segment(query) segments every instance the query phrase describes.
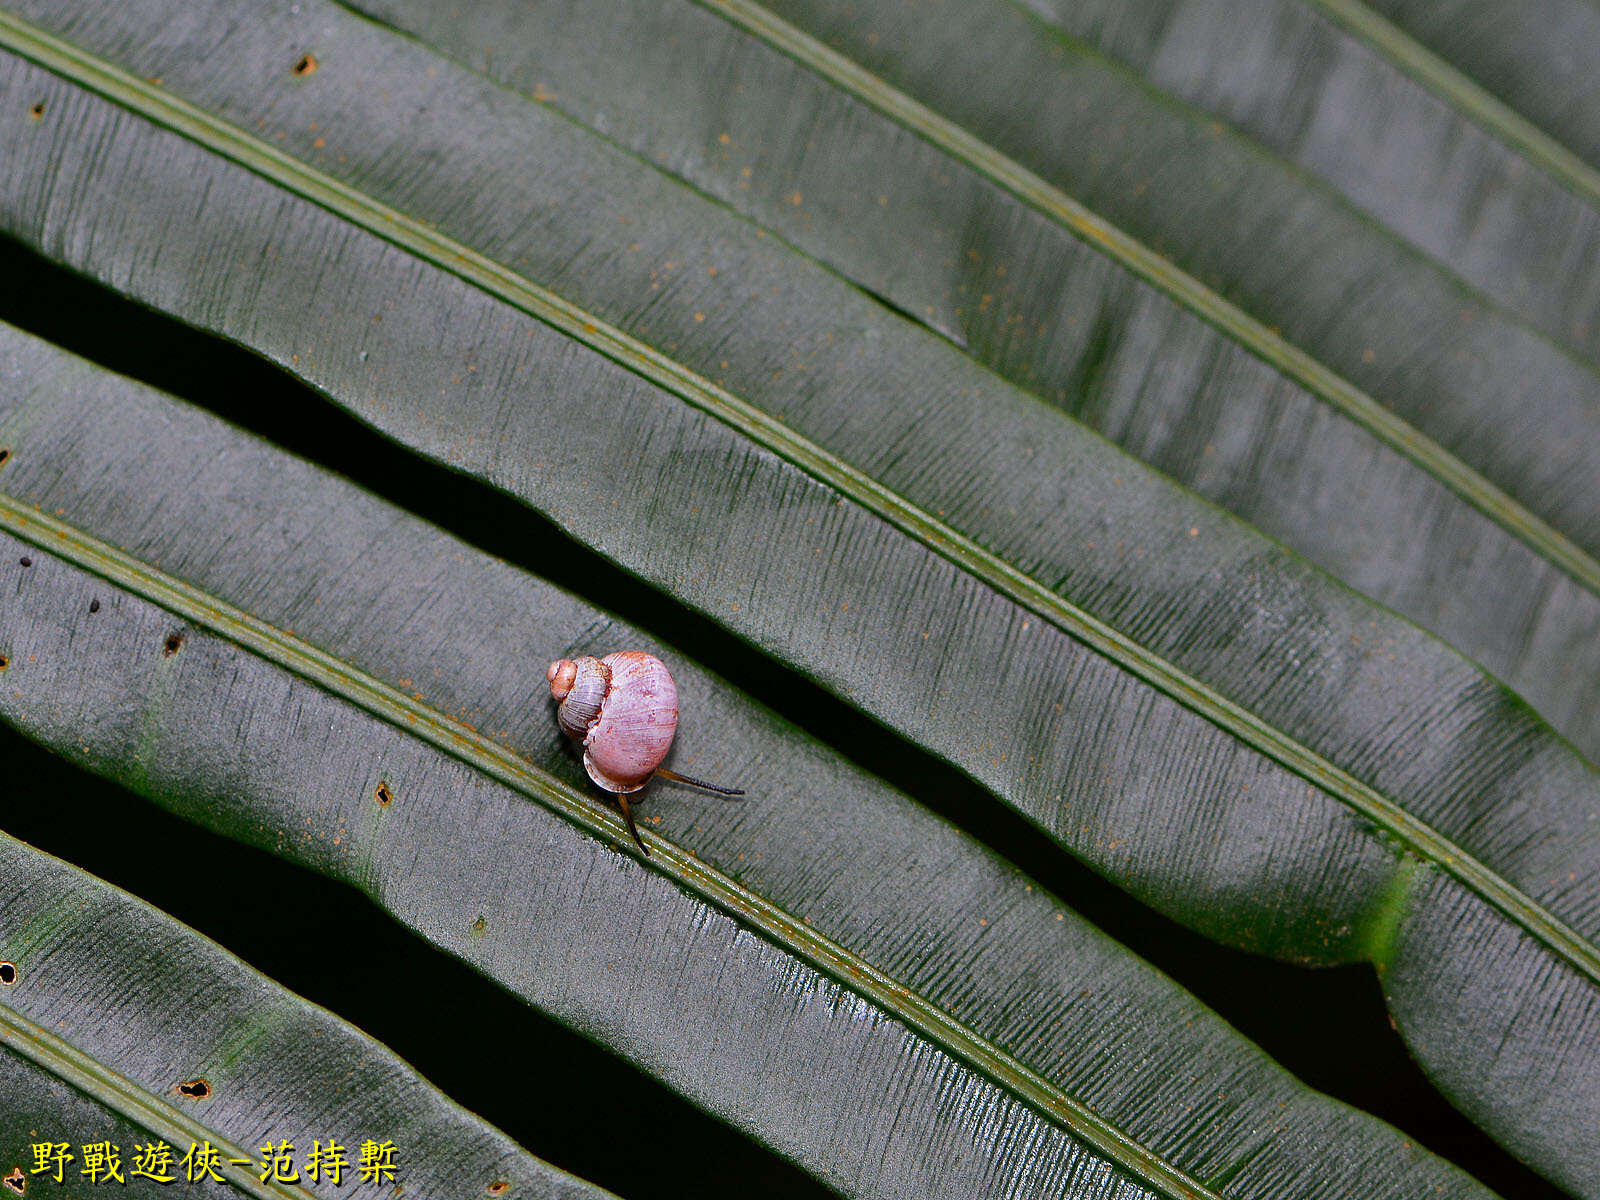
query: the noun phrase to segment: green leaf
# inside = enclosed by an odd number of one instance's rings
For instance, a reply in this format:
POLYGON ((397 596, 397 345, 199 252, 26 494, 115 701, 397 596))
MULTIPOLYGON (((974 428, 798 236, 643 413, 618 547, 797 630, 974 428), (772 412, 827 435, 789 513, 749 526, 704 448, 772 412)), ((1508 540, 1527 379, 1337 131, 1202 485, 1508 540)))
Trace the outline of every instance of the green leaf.
MULTIPOLYGON (((9 61, 0 137, 20 166, 0 180, 0 209, 8 226, 77 268, 283 363, 388 434, 547 510, 576 536, 844 695, 867 713, 960 766, 1076 853, 1179 918, 1229 941, 1312 962, 1369 958, 1383 966, 1394 1016, 1429 1070, 1471 1115, 1559 1180, 1595 1180, 1596 1082, 1600 797, 1594 770, 1477 667, 1121 454, 806 259, 568 122, 398 37, 316 3, 256 10, 220 37, 198 8, 150 5, 124 37, 103 10, 66 34, 108 48, 83 50, 7 18, 7 40, 50 68, 9 61)), ((1414 545, 1375 573, 1411 582, 1440 572, 1443 596, 1513 643, 1537 647, 1551 675, 1591 685, 1597 610, 1582 551, 1423 438, 1372 415, 1370 399, 1326 385, 1390 437, 1307 458, 1301 471, 1374 471, 1374 505, 1351 518, 1348 492, 1335 488, 1316 509, 1330 529, 1397 530, 1383 546, 1414 545)), ((1143 263, 1138 277, 1087 250, 1071 294, 1113 313, 1154 311, 1185 357, 1163 366, 1264 404, 1330 372, 1279 342, 1244 343, 1250 321, 1080 209, 1060 208, 1092 237, 1143 263), (1164 298, 1183 290, 1226 334, 1164 298)), ((934 126, 887 130, 939 180, 959 165, 925 141, 934 126)), ((1022 205, 978 219, 973 236, 1023 220, 1061 227, 1022 205)), ((895 94, 870 77, 860 85, 888 105, 895 94)), ((1143 368, 1116 377, 1137 392, 1143 368)))
MULTIPOLYGON (((1594 404, 1600 339, 1600 173, 1522 123, 1355 0, 1195 0, 1177 5, 1158 0, 977 0, 932 23, 909 0, 870 0, 846 7, 827 0, 774 0, 769 9, 958 123, 1149 243, 1344 374, 1384 397, 1417 390, 1418 339, 1432 332, 1467 350, 1520 348, 1523 360, 1562 375, 1564 357, 1542 341, 1563 342, 1589 377, 1583 395, 1594 404), (1491 331, 1460 338, 1462 321, 1488 321, 1491 331)), ((1493 404, 1487 381, 1441 363, 1432 372, 1493 404)), ((363 0, 414 9, 411 0, 363 0)))
POLYGON ((1568 147, 1591 166, 1600 168, 1600 33, 1600 14, 1582 0, 1439 0, 1370 0, 1370 7, 1478 83, 1560 145, 1568 147))
MULTIPOLYGON (((758 161, 772 207, 856 256, 879 246, 853 277, 964 339, 983 360, 1061 402, 1134 450, 1486 664, 1592 756, 1600 755, 1600 513, 1587 482, 1600 468, 1594 373, 1542 368, 1497 334, 1441 369, 1507 369, 1480 388, 1422 386, 1419 402, 1462 426, 1433 433, 1482 468, 1487 454, 1506 492, 1329 371, 1021 167, 925 110, 898 123, 756 38, 702 13, 688 27, 628 29, 627 41, 677 68, 674 46, 698 45, 720 62, 757 54, 763 98, 731 145, 788 147, 795 91, 830 121, 832 152, 789 156, 818 166, 800 177, 758 161), (1545 403, 1503 409, 1535 377, 1545 403), (958 152, 943 157, 924 140, 938 134, 958 152)), ((312 12, 267 14, 213 46, 215 22, 200 22, 203 51, 186 48, 183 16, 150 6, 114 6, 72 28, 93 47, 113 42, 126 67, 190 97, 243 130, 268 129, 274 176, 307 196, 340 195, 348 213, 383 236, 401 236, 406 211, 431 235, 433 259, 517 295, 525 277, 552 286, 576 329, 609 320, 666 359, 663 369, 712 381, 797 428, 1054 587, 1084 570, 1055 527, 1009 516, 1059 505, 1063 460, 1041 482, 1010 467, 1024 449, 1063 440, 1045 414, 1012 417, 1023 397, 929 344, 836 278, 571 127, 423 52, 332 11, 316 32, 323 51, 362 66, 293 75, 312 12), (958 470, 913 470, 910 465, 948 453, 946 429, 979 431, 1022 421, 1045 430, 1024 435, 1023 450, 969 452, 958 470), (363 97, 408 95, 417 120, 404 123, 363 97), (906 378, 941 380, 910 405, 901 401, 906 378), (460 179, 478 203, 463 203, 448 181, 460 179), (464 137, 455 105, 477 122, 464 137), (437 169, 441 186, 418 188, 437 169)), ((148 197, 141 252, 125 239, 69 238, 59 248, 69 261, 147 300, 258 346, 364 412, 333 352, 299 346, 300 324, 285 312, 275 333, 259 314, 221 319, 232 298, 190 288, 172 259, 207 186, 196 179, 172 230, 164 206, 174 187, 163 151, 128 166, 137 175, 104 197, 129 219, 128 196, 148 197), (157 245, 165 260, 132 274, 157 245)), ((252 165, 261 151, 139 79, 108 86, 130 104, 252 165)), ((43 246, 56 237, 40 221, 94 224, 94 200, 42 208, 29 170, 16 174, 8 227, 43 246)), ((57 163, 53 137, 73 127, 26 116, 25 92, 11 109, 18 153, 38 157, 42 179, 74 169, 57 163)), ((583 77, 617 82, 535 28, 520 35, 493 26, 483 37, 495 47, 548 44, 583 77)), ((727 103, 683 118, 726 163, 734 197, 749 165, 708 131, 727 103)), ((222 227, 182 252, 195 271, 208 271, 235 231, 222 227)), ((1379 314, 1372 321, 1422 345, 1447 344, 1443 334, 1379 314)), ((855 90, 883 105, 897 96, 869 75, 855 90)), ((650 83, 649 53, 621 64, 621 75, 650 83)), ((675 109, 644 93, 652 127, 675 109)), ((51 3, 34 15, 64 22, 69 11, 51 3)), ((688 150, 639 146, 675 162, 688 150)), ((387 384, 376 364, 362 385, 387 384)), ((301 286, 321 279, 314 256, 301 286)), ((80 62, 90 81, 108 65, 80 62)), ((818 49, 835 76, 850 72, 818 49)), ((1500 328, 1484 313, 1469 328, 1500 328)), ((616 30, 587 39, 611 47, 616 30)), ((589 116, 609 130, 609 109, 589 116)))
MULTIPOLYGON (((964 5, 935 23, 916 5, 778 6, 857 57, 846 61, 745 2, 659 8, 476 3, 444 9, 410 0, 360 0, 359 6, 670 170, 961 345, 970 354, 1484 663, 1593 757, 1600 756, 1600 618, 1596 617, 1600 512, 1590 480, 1600 474, 1600 377, 1469 291, 1450 274, 1209 115, 1178 109, 1084 47, 1057 39, 1005 3, 964 5), (1148 247, 1220 289, 1214 296, 1148 247)), ((1118 4, 1100 39, 1138 64, 1137 31, 1161 28, 1160 82, 1199 102, 1209 86, 1247 93, 1220 113, 1286 154, 1307 108, 1327 94, 1303 151, 1367 173, 1342 185, 1434 251, 1445 236, 1464 240, 1462 275, 1539 282, 1539 302, 1575 321, 1595 283, 1576 278, 1600 260, 1577 246, 1597 215, 1443 103, 1296 3, 1270 20, 1260 4, 1186 8, 1164 24, 1138 5, 1118 4), (1482 195, 1460 196, 1462 171, 1426 174, 1446 196, 1422 195, 1395 157, 1426 171, 1431 158, 1368 145, 1371 136, 1490 161, 1496 220, 1481 219, 1482 195), (1412 102, 1400 112, 1348 112, 1343 81, 1357 69, 1379 76, 1354 92, 1412 102), (1216 79, 1179 74, 1217 44, 1216 79)), ((687 311, 669 325, 657 304, 636 318, 628 292, 592 289, 580 300, 656 346, 694 340, 687 311)), ((407 193, 411 210, 472 237, 453 211, 407 193)), ((758 362, 733 389, 771 408, 770 388, 758 362)), ((558 251, 540 278, 575 296, 558 251)), ((727 348, 714 341, 695 364, 716 378, 727 348)), ((1094 5, 1073 3, 1058 16, 1091 27, 1094 5)), ((586 242, 609 231, 576 225, 586 242)))
POLYGON ((30 1147, 44 1142, 68 1144, 61 1168, 68 1196, 89 1191, 83 1146, 109 1142, 120 1152, 121 1195, 166 1196, 191 1178, 183 1160, 193 1145, 211 1145, 219 1154, 213 1170, 242 1194, 265 1198, 336 1196, 372 1189, 359 1175, 363 1142, 391 1143, 392 1183, 419 1194, 500 1195, 576 1200, 610 1195, 545 1164, 446 1098, 391 1052, 331 1014, 276 985, 200 935, 116 888, 0 832, 0 955, 10 967, 0 983, 0 1167, 13 1194, 58 1188, 54 1163, 42 1174, 30 1147), (342 1146, 347 1163, 339 1186, 323 1171, 315 1182, 306 1174, 314 1141, 342 1146), (291 1142, 290 1163, 263 1182, 264 1146, 291 1142), (136 1148, 164 1144, 171 1152, 165 1168, 149 1160, 134 1175, 136 1148))
POLYGON ((32 737, 197 822, 353 884, 418 933, 762 1140, 847 1195, 1271 1197, 1279 1194, 1486 1197, 1480 1186, 1378 1122, 1306 1090, 1189 996, 1073 915, 1008 863, 643 634, 212 418, 15 333, 0 335, 0 375, 12 382, 0 422, 13 453, 0 474, 0 561, 32 561, 0 595, 1 716, 32 737), (618 820, 594 799, 553 723, 542 666, 557 654, 624 645, 657 649, 673 662, 683 715, 675 764, 746 787, 742 805, 658 785, 642 811, 651 857, 637 858, 618 820))
MULTIPOLYGON (((1181 113, 1082 48, 1048 37, 1007 5, 968 5, 939 22, 884 6, 780 6, 942 112, 930 112, 745 4, 712 5, 727 19, 688 6, 614 13, 586 5, 586 20, 553 5, 472 5, 447 11, 408 0, 364 0, 359 6, 664 165, 949 337, 986 363, 1485 663, 1593 756, 1600 753, 1600 622, 1595 614, 1600 517, 1588 480, 1600 473, 1600 378, 1462 291, 1458 283, 1204 115, 1181 113), (1345 376, 1299 355, 1100 219, 1121 222, 1345 376), (1271 371, 1232 364, 1220 338, 1194 336, 1187 306, 1302 383, 1289 395, 1271 371), (1109 287, 1078 234, 1155 288, 1109 287), (806 152, 785 159, 765 148, 791 144, 797 92, 801 109, 831 117, 805 126, 806 152), (1464 534, 1474 522, 1442 488, 1454 488, 1512 530, 1464 534), (1514 514, 1463 466, 1483 472, 1531 513, 1514 514), (1533 513, 1551 523, 1530 549, 1513 543, 1533 513), (1414 537, 1418 501, 1450 539, 1414 537), (1408 429, 1345 381, 1368 388, 1417 425, 1408 429), (938 171, 909 129, 950 151, 938 171), (1419 359, 1416 346, 1461 345, 1461 354, 1419 359), (683 71, 682 46, 694 46, 700 69, 683 71), (1463 460, 1416 443, 1422 431, 1463 460), (1531 379, 1539 379, 1539 408, 1524 402, 1531 379), (1063 274, 1091 277, 1062 295, 1063 274)), ((1328 41, 1332 30, 1297 7, 1277 23, 1233 5, 1170 23, 1162 61, 1279 32, 1292 65, 1325 59, 1279 29, 1328 41)), ((1501 227, 1544 286, 1561 273, 1527 249, 1549 239, 1549 254, 1588 269, 1600 256, 1570 251, 1571 231, 1548 196, 1522 204, 1526 219, 1475 226, 1491 241, 1501 227)), ((1363 155, 1327 83, 1341 147, 1393 189, 1381 211, 1427 214, 1412 223, 1436 233, 1457 225, 1397 185, 1381 154, 1363 155)), ((1374 130, 1460 149, 1471 123, 1444 119, 1421 97, 1422 117, 1373 119, 1374 130)), ((1269 91, 1279 77, 1253 57, 1223 54, 1228 85, 1269 91)), ((655 344, 675 336, 637 327, 612 297, 585 300, 655 344)), ((1252 94, 1234 106, 1250 115, 1279 111, 1277 96, 1252 94)), ((1140 27, 1132 6, 1121 5, 1104 38, 1140 27)), ((1505 281, 1510 250, 1497 243, 1484 272, 1505 281)), ((1581 281, 1542 293, 1566 314, 1581 281)), ((1558 187, 1539 171, 1522 171, 1522 190, 1558 187)), ((1072 5, 1060 18, 1091 25, 1090 6, 1072 5)), ((1309 92, 1324 78, 1292 75, 1309 92)))

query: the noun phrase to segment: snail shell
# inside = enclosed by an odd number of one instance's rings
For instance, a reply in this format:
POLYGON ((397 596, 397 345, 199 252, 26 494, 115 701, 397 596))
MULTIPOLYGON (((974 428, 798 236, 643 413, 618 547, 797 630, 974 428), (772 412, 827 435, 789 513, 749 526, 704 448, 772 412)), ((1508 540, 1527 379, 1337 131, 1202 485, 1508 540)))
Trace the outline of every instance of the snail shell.
POLYGON ((664 663, 648 653, 624 650, 600 658, 584 657, 554 661, 547 671, 552 697, 559 702, 557 718, 564 731, 584 746, 584 767, 595 784, 615 794, 639 791, 665 759, 675 735, 678 716, 676 687, 664 663))

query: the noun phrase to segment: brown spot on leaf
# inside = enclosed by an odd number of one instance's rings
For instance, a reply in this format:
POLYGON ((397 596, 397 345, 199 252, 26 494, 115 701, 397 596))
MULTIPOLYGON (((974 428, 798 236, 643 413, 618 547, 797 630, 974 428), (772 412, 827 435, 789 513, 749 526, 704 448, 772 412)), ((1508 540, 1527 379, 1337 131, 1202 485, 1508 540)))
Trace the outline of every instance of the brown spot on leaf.
POLYGON ((302 56, 294 65, 292 69, 294 74, 302 77, 312 75, 318 68, 318 60, 312 55, 308 53, 302 56))
POLYGON ((503 1180, 499 1180, 489 1184, 486 1190, 491 1195, 497 1196, 503 1194, 509 1187, 509 1183, 503 1180))
POLYGON ((163 654, 169 657, 178 652, 182 647, 184 640, 184 634, 180 631, 169 634, 164 643, 163 654))
POLYGON ((30 116, 35 119, 42 119, 45 111, 45 105, 43 101, 40 101, 31 106, 29 110, 30 116))

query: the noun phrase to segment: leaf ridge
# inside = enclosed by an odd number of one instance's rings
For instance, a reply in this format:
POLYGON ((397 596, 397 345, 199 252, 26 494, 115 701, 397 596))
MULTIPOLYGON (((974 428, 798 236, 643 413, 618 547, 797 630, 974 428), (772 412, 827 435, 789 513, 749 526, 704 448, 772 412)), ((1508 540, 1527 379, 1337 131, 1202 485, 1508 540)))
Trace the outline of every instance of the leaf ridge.
MULTIPOLYGON (((10 495, 0 492, 0 528, 138 595, 341 698, 511 788, 624 853, 634 853, 623 825, 583 794, 467 726, 287 632, 138 559, 57 518, 30 509, 10 495)), ((1216 1194, 1029 1067, 881 969, 805 924, 783 909, 645 827, 638 831, 652 849, 645 863, 914 1028, 952 1055, 1098 1150, 1169 1200, 1222 1200, 1216 1194)))
POLYGON ((1401 454, 1592 591, 1600 591, 1600 562, 1483 476, 1347 380, 1073 198, 959 126, 749 0, 693 0, 747 30, 948 153, 1091 244, 1264 361, 1401 454))
POLYGON ((1579 198, 1591 204, 1600 204, 1600 172, 1456 67, 1442 59, 1398 27, 1358 0, 1308 0, 1309 4, 1396 65, 1405 74, 1446 101, 1453 108, 1539 166, 1579 198))
POLYGON ((242 1149, 183 1112, 166 1105, 137 1084, 109 1068, 5 1004, 0 1004, 0 1041, 45 1070, 159 1138, 179 1145, 184 1137, 195 1143, 207 1141, 224 1156, 216 1168, 238 1189, 261 1200, 306 1200, 315 1194, 303 1187, 287 1185, 275 1180, 267 1182, 229 1162, 228 1158, 249 1158, 242 1149))
MULTIPOLYGON (((852 500, 957 566, 1366 817, 1421 859, 1433 862, 1596 983, 1600 983, 1600 949, 1484 863, 1362 781, 1063 597, 765 412, 559 296, 466 246, 143 80, 137 78, 7 13, 0 11, 0 43, 284 187, 552 326, 723 422, 852 500)), ((1600 592, 1600 565, 1483 479, 1346 382, 1099 217, 967 133, 746 0, 696 0, 729 15, 785 52, 855 83, 863 99, 898 119, 904 113, 928 125, 917 132, 975 148, 973 165, 1009 188, 1028 187, 1081 225, 1080 234, 1112 250, 1135 254, 1163 279, 1170 276, 1227 317, 1259 332, 1264 348, 1277 350, 1376 412, 1407 444, 1446 463, 1495 504, 1540 530, 1575 556, 1580 581, 1600 592)), ((483 740, 453 727, 439 746, 525 792, 525 786, 497 773, 517 766, 479 758, 483 740)), ((599 836, 607 829, 584 800, 552 783, 564 798, 555 807, 599 836)), ((325 677, 305 676, 343 696, 338 679, 351 669, 328 658, 325 677)), ((52 519, 23 512, 0 495, 0 518, 50 525, 52 519)), ((429 717, 429 710, 397 696, 409 723, 429 717)), ((706 869, 678 854, 686 876, 706 869)), ((176 580, 173 604, 189 603, 176 580)))

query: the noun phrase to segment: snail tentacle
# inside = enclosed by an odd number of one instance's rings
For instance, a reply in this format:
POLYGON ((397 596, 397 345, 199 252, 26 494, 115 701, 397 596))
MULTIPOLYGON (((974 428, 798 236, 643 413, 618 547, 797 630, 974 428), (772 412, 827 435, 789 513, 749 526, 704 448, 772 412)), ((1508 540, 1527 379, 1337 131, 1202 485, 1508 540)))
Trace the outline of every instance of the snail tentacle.
POLYGON ((661 766, 654 773, 656 777, 710 791, 731 799, 743 797, 746 793, 741 789, 729 788, 675 772, 661 766))
POLYGON ((650 852, 643 842, 636 825, 626 794, 617 793, 617 801, 628 829, 633 839, 645 855, 649 856, 650 852))

